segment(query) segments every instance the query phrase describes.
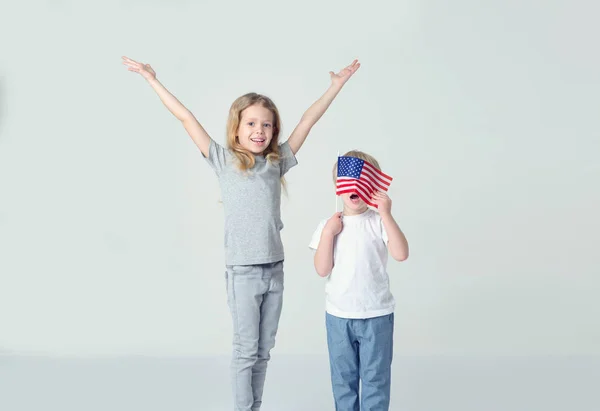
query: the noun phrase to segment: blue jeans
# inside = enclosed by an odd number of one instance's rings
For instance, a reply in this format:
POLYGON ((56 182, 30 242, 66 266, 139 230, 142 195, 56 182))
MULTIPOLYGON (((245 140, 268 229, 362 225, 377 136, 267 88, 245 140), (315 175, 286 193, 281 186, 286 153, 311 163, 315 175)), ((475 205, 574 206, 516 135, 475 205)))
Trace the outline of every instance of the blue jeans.
POLYGON ((258 411, 262 403, 263 389, 266 375, 267 363, 270 358, 270 350, 275 346, 275 338, 282 308, 283 284, 283 261, 274 263, 258 265, 240 266, 227 266, 226 275, 228 302, 233 322, 233 353, 231 365, 234 411, 258 411))
POLYGON ((394 314, 365 319, 346 319, 337 317, 326 313, 326 325, 332 385, 336 411, 389 411, 391 374, 391 368, 393 353, 393 342, 394 314), (359 381, 360 385, 360 408, 359 405, 359 381))

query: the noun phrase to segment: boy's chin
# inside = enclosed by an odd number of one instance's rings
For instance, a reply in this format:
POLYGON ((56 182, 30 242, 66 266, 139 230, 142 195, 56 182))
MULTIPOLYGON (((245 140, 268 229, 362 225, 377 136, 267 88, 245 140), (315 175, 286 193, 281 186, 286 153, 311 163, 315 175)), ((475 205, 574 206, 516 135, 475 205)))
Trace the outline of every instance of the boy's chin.
POLYGON ((361 202, 357 204, 350 202, 349 202, 345 204, 346 208, 349 210, 357 212, 364 211, 368 208, 366 204, 363 202, 361 202))

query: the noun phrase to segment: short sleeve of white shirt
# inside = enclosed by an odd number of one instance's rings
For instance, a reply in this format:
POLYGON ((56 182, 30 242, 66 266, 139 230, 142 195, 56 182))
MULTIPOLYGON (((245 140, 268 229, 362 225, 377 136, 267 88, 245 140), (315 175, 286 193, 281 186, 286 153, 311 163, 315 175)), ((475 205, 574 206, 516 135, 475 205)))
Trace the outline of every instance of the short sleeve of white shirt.
MULTIPOLYGON (((320 242, 320 238, 322 233, 322 231, 327 222, 327 219, 323 219, 319 224, 314 232, 309 244, 309 248, 316 250, 320 242)), ((383 242, 387 245, 388 243, 388 238, 387 233, 384 226, 381 218, 379 218, 380 222, 381 230, 381 234, 383 242)))
POLYGON ((383 224, 383 222, 381 218, 379 216, 381 226, 381 230, 382 238, 385 244, 387 245, 388 243, 388 238, 387 233, 383 224))
POLYGON ((326 218, 319 223, 319 224, 317 228, 313 234, 312 238, 309 244, 309 248, 316 250, 318 247, 323 229, 327 222, 326 218))

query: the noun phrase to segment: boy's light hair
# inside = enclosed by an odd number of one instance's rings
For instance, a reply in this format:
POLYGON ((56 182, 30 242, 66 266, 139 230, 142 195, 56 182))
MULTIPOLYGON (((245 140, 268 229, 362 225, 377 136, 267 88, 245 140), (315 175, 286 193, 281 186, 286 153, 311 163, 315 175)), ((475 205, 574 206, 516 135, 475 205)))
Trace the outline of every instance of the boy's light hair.
MULTIPOLYGON (((243 110, 254 105, 259 105, 271 111, 273 115, 273 136, 269 145, 263 153, 267 161, 271 163, 275 163, 280 159, 279 146, 279 136, 281 128, 281 119, 277 108, 271 99, 263 95, 255 93, 249 93, 237 98, 231 105, 226 127, 227 139, 227 146, 233 153, 238 161, 239 170, 246 171, 252 168, 255 164, 255 159, 253 154, 249 151, 243 148, 239 141, 237 134, 243 110)), ((282 176, 281 183, 285 190, 285 180, 282 176)))
MULTIPOLYGON (((350 150, 342 156, 354 157, 358 158, 371 164, 377 169, 381 171, 378 161, 372 156, 368 154, 361 151, 355 150, 350 150)), ((333 174, 333 181, 336 185, 338 168, 338 164, 337 159, 334 164, 332 172, 333 174)))

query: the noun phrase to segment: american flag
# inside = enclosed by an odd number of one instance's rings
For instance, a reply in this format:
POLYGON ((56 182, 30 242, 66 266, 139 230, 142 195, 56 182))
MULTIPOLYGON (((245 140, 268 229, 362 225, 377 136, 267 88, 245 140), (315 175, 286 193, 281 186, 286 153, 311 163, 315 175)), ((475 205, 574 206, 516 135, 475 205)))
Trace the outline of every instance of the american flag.
POLYGON ((377 191, 387 191, 392 180, 392 178, 379 170, 370 163, 355 157, 341 156, 338 159, 338 169, 336 183, 336 195, 347 193, 355 193, 367 204, 373 207, 378 207, 371 200, 371 195, 377 191))

